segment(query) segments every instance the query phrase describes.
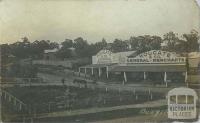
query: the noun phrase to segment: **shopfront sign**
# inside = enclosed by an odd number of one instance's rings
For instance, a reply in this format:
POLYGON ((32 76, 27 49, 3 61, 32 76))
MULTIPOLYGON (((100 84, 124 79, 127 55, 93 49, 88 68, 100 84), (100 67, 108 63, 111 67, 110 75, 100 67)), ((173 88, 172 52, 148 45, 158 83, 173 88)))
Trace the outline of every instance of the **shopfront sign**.
POLYGON ((142 53, 137 56, 133 58, 129 58, 127 59, 127 63, 172 63, 185 64, 186 60, 186 58, 184 57, 179 57, 176 53, 164 51, 158 50, 153 50, 146 52, 142 53))
POLYGON ((112 63, 112 52, 108 50, 102 50, 98 52, 96 56, 97 58, 97 63, 100 64, 105 64, 112 63))

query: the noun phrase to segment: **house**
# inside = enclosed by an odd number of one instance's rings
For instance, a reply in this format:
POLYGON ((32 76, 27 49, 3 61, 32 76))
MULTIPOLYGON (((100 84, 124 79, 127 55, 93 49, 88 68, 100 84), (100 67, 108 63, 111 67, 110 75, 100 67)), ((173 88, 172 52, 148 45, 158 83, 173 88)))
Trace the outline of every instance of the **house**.
POLYGON ((57 48, 49 50, 44 50, 44 55, 43 56, 44 60, 57 60, 56 53, 58 50, 57 48))

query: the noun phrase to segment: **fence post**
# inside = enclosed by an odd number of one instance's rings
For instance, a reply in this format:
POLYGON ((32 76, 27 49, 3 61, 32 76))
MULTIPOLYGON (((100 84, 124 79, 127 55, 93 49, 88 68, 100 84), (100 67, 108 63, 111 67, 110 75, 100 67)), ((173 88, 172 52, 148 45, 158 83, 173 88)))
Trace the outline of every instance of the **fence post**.
POLYGON ((151 92, 151 101, 153 98, 153 94, 151 92))
POLYGON ((135 96, 136 91, 134 87, 133 93, 135 96))
POLYGON ((106 100, 104 98, 103 103, 106 104, 106 100))
POLYGON ((149 96, 151 92, 150 88, 149 87, 148 93, 149 91, 149 96))
POLYGON ((25 116, 23 116, 23 123, 25 123, 25 116))
POLYGON ((19 104, 19 110, 22 110, 22 105, 20 101, 19 104))
POLYGON ((31 123, 33 123, 33 118, 29 119, 31 120, 31 123))
POLYGON ((120 103, 122 100, 122 98, 120 94, 120 103))
POLYGON ((9 93, 8 97, 8 101, 11 102, 11 95, 9 93))
POLYGON ((16 105, 16 100, 14 96, 13 99, 13 104, 16 105))
POLYGON ((5 96, 4 94, 5 101, 6 99, 7 94, 6 96, 6 94, 8 93, 4 92, 5 96))
POLYGON ((121 88, 119 86, 118 92, 119 90, 119 94, 121 92, 121 88))

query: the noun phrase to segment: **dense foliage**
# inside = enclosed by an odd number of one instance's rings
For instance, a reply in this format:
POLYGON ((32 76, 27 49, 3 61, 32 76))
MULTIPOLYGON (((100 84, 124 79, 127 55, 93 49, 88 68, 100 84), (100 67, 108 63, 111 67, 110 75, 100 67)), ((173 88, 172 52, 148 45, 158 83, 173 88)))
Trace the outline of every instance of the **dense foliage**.
MULTIPOLYGON (((188 34, 184 34, 180 36, 177 34, 173 32, 169 32, 163 35, 163 38, 156 36, 145 35, 143 36, 132 36, 127 40, 116 39, 111 43, 107 43, 107 42, 103 37, 102 41, 97 42, 89 44, 86 40, 81 37, 79 37, 73 40, 69 39, 65 39, 61 44, 62 46, 58 52, 57 51, 57 56, 61 58, 61 59, 68 58, 75 58, 90 57, 95 54, 100 50, 104 48, 106 48, 112 51, 113 52, 119 52, 131 50, 135 50, 139 52, 142 52, 150 50, 160 50, 160 49, 169 51, 178 52, 187 52, 198 51, 198 41, 199 37, 198 34, 199 33, 194 30, 193 30, 188 34)), ((22 41, 18 41, 12 44, 2 44, 1 46, 3 58, 7 56, 12 55, 20 59, 29 58, 37 59, 41 59, 43 54, 44 50, 49 49, 59 48, 59 44, 56 42, 52 42, 48 40, 45 40, 30 42, 27 37, 23 37, 22 41)))
POLYGON ((3 66, 2 69, 2 74, 10 71, 7 68, 12 65, 12 67, 15 71, 16 74, 17 72, 21 78, 26 73, 31 75, 26 75, 32 78, 31 73, 23 72, 28 70, 25 69, 30 69, 36 71, 34 67, 29 64, 28 67, 19 67, 22 69, 18 69, 20 62, 26 59, 42 59, 43 57, 44 50, 55 49, 55 48, 60 49, 56 53, 57 58, 62 60, 67 59, 73 59, 78 60, 76 59, 90 58, 102 49, 108 49, 114 52, 120 52, 132 50, 136 51, 139 53, 151 50, 163 50, 181 53, 193 52, 199 50, 198 42, 199 38, 198 31, 193 30, 188 34, 184 34, 180 36, 173 32, 169 32, 163 35, 163 38, 158 36, 145 35, 141 36, 131 36, 128 40, 115 39, 112 43, 108 43, 103 37, 102 41, 88 44, 90 43, 86 40, 81 37, 79 37, 73 40, 71 39, 65 39, 60 46, 57 42, 53 42, 48 40, 43 40, 39 41, 37 40, 32 42, 26 37, 22 38, 22 41, 17 41, 11 44, 1 44, 1 56, 2 60, 1 62, 3 66), (16 63, 13 66, 12 63, 16 63))

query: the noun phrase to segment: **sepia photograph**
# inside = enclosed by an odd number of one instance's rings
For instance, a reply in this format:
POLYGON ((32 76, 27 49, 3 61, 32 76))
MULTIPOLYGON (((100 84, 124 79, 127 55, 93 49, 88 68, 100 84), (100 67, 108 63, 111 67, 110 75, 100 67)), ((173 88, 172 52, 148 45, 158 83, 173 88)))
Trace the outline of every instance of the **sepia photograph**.
POLYGON ((183 122, 200 123, 200 0, 0 0, 0 123, 174 123, 183 122))

